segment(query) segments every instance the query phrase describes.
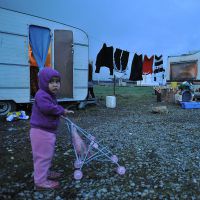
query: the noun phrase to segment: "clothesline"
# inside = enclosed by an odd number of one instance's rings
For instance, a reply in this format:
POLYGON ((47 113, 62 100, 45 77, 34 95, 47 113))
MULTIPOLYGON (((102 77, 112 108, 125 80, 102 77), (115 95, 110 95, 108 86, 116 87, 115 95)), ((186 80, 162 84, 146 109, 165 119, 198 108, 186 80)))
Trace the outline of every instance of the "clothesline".
POLYGON ((149 74, 153 75, 154 82, 155 81, 157 81, 157 74, 161 72, 162 72, 162 79, 164 79, 165 70, 163 67, 163 55, 159 53, 159 57, 158 54, 152 54, 149 56, 147 56, 147 53, 137 53, 136 51, 122 50, 123 48, 119 49, 118 47, 113 49, 113 45, 107 46, 106 43, 99 39, 93 36, 88 37, 94 41, 100 43, 101 46, 103 46, 98 53, 96 59, 96 68, 95 73, 99 73, 102 66, 109 68, 110 72, 110 75, 113 75, 113 72, 126 73, 128 68, 128 65, 130 58, 129 54, 133 54, 133 57, 130 72, 130 76, 129 80, 138 81, 144 80, 143 79, 143 75, 145 75, 145 79, 146 79, 146 75, 150 75, 149 74), (127 52, 125 58, 122 53, 127 52))
MULTIPOLYGON (((129 58, 129 52, 116 48, 114 52, 114 50, 113 46, 109 46, 108 48, 105 42, 97 55, 96 60, 96 68, 95 73, 99 73, 101 67, 105 67, 109 68, 110 72, 110 75, 113 75, 114 70, 118 70, 122 72, 126 70, 127 70, 129 58)), ((144 60, 142 54, 139 55, 135 53, 133 57, 131 68, 131 71, 129 80, 138 81, 143 80, 143 75, 154 74, 156 80, 156 78, 155 74, 160 73, 158 72, 163 72, 163 80, 164 78, 164 74, 165 70, 163 68, 163 57, 161 54, 160 56, 154 55, 149 58, 145 55, 144 56, 144 60), (153 67, 154 65, 154 69, 153 71, 153 67)))
MULTIPOLYGON (((135 53, 139 55, 141 54, 144 55, 151 55, 146 57, 150 58, 152 55, 158 55, 157 53, 150 53, 152 54, 148 53, 144 53, 140 51, 139 50, 139 54, 138 51, 133 51, 126 48, 121 48, 119 49, 124 49, 122 50, 127 51, 132 54, 136 54, 135 53)), ((100 45, 101 47, 104 43, 109 44, 109 47, 114 45, 111 44, 113 43, 106 42, 93 36, 94 35, 89 35, 89 39, 91 39, 95 41, 95 42, 99 42, 102 44, 100 45)), ((160 55, 164 55, 160 53, 159 56, 160 55)), ((117 47, 115 48, 119 48, 120 47, 117 47)))
MULTIPOLYGON (((92 39, 97 42, 100 42, 101 43, 100 47, 101 46, 105 43, 110 45, 108 46, 113 46, 113 45, 109 43, 99 39, 91 35, 90 34, 89 38, 92 39)), ((134 54, 136 52, 132 51, 131 51, 125 48, 120 48, 123 49, 125 51, 127 51, 134 54)), ((118 46, 117 48, 119 48, 118 46)))

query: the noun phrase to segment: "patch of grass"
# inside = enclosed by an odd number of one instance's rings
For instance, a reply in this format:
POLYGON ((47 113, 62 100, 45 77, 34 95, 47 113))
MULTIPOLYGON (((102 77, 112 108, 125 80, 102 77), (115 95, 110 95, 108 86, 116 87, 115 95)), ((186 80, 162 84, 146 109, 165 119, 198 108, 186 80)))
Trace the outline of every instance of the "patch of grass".
MULTIPOLYGON (((117 104, 126 105, 126 106, 135 104, 135 102, 139 103, 146 102, 150 102, 155 99, 156 99, 155 96, 152 95, 153 93, 154 92, 152 87, 146 87, 132 86, 122 87, 116 86, 115 95, 117 98, 117 104)), ((105 101, 106 96, 113 96, 114 94, 114 89, 112 85, 106 85, 108 86, 102 85, 104 86, 99 85, 95 85, 94 90, 95 94, 97 98, 105 101)))
MULTIPOLYGON (((128 96, 139 96, 143 95, 147 96, 152 95, 153 89, 152 87, 140 87, 136 86, 128 87, 122 87, 116 86, 115 90, 115 94, 117 95, 128 96)), ((94 90, 95 93, 97 97, 101 96, 106 97, 104 96, 114 95, 114 89, 112 85, 105 86, 95 85, 94 90)))

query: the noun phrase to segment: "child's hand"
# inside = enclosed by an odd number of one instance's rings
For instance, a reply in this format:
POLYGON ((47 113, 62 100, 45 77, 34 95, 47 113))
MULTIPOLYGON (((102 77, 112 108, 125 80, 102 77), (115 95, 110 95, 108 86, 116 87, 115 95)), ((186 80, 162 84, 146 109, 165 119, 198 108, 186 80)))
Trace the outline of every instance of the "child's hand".
POLYGON ((64 112, 65 117, 67 114, 74 113, 74 111, 65 109, 64 112))

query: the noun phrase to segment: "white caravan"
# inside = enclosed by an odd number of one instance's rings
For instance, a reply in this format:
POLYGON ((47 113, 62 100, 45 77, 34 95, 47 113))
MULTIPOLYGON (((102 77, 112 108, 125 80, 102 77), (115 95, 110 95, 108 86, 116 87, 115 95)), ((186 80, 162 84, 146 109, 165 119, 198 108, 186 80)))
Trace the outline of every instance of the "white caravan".
POLYGON ((12 111, 17 103, 30 103, 34 101, 34 95, 37 90, 37 74, 41 66, 49 66, 59 71, 62 77, 61 88, 58 98, 59 101, 82 101, 86 98, 88 89, 88 71, 89 49, 89 44, 88 35, 81 29, 50 20, 10 10, 4 8, 0 8, 0 115, 4 115, 10 111, 12 111))

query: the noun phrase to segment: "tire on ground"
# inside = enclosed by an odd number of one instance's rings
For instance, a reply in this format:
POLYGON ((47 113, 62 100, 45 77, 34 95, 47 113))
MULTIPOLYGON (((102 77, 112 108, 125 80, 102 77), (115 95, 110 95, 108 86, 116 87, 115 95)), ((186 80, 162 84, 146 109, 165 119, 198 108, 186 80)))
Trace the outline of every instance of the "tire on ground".
POLYGON ((8 113, 9 112, 15 111, 16 107, 16 106, 15 102, 11 101, 0 101, 0 117, 6 116, 8 113))

